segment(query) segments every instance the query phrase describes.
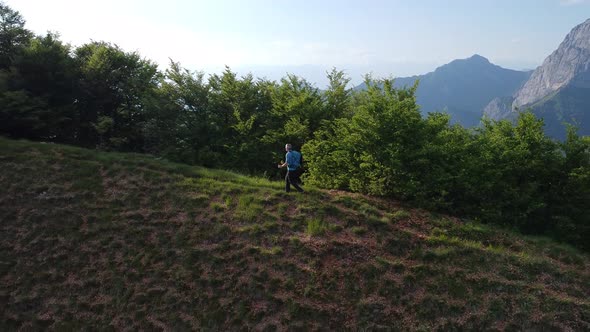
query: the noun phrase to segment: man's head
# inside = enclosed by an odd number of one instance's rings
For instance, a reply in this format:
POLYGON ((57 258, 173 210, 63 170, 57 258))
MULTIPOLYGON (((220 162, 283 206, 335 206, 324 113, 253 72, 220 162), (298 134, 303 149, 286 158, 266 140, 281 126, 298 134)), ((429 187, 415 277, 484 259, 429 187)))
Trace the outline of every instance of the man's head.
POLYGON ((292 149, 292 145, 290 144, 286 144, 285 146, 285 150, 287 151, 291 151, 292 149))

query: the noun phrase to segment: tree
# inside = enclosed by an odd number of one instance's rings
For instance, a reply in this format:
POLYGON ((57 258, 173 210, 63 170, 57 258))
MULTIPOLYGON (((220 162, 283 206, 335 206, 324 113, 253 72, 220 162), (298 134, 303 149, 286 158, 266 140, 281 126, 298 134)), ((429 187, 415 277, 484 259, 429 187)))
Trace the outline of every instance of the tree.
POLYGON ((353 90, 347 87, 351 79, 342 71, 338 71, 335 67, 330 72, 326 73, 329 80, 329 85, 327 90, 323 92, 325 107, 324 113, 325 119, 329 122, 335 119, 345 117, 351 117, 352 115, 351 98, 353 90))
POLYGON ((25 21, 18 11, 13 10, 2 2, 0 2, 0 69, 7 69, 24 48, 30 41, 33 35, 30 31, 24 28, 25 24, 25 21))
POLYGON ((566 127, 567 136, 565 141, 560 144, 565 156, 560 178, 559 177, 558 187, 554 195, 555 199, 553 203, 552 223, 553 229, 557 237, 580 246, 586 250, 590 249, 590 244, 587 242, 590 237, 590 196, 590 137, 581 137, 578 133, 578 128, 570 125, 566 127))
MULTIPOLYGON (((272 109, 270 110, 268 127, 262 139, 267 145, 282 147, 286 143, 291 143, 295 148, 299 148, 306 142, 311 139, 314 132, 321 127, 322 121, 324 118, 324 109, 322 99, 320 92, 307 81, 294 75, 289 75, 281 80, 281 82, 270 87, 270 95, 272 102, 272 109)), ((274 159, 283 157, 276 153, 274 159)))
POLYGON ((218 135, 216 125, 212 123, 213 119, 208 106, 209 87, 204 80, 204 72, 192 72, 181 67, 179 63, 171 61, 170 66, 166 71, 160 82, 157 97, 157 106, 151 109, 146 129, 147 151, 160 155, 173 160, 210 166, 214 166, 219 158, 210 148, 215 144, 218 135))
POLYGON ((310 181, 323 186, 336 185, 341 188, 372 194, 410 198, 414 197, 419 189, 414 171, 417 153, 424 140, 423 130, 424 124, 419 112, 414 95, 416 88, 394 90, 392 80, 376 81, 367 76, 365 84, 369 87, 355 96, 353 104, 354 114, 350 119, 342 118, 335 121, 333 127, 319 132, 316 138, 307 143, 304 148, 310 170, 310 181))
POLYGON ((80 116, 79 143, 85 146, 97 146, 108 149, 116 149, 128 151, 143 151, 144 141, 143 129, 146 121, 147 108, 151 105, 157 89, 160 75, 157 69, 157 65, 148 60, 142 59, 139 54, 125 52, 115 45, 103 42, 92 42, 76 49, 75 54, 76 64, 80 71, 80 81, 76 105, 80 116))
POLYGON ((0 100, 4 106, 0 111, 0 130, 10 136, 41 140, 74 143, 76 134, 75 88, 77 77, 77 70, 70 53, 70 46, 62 43, 56 34, 48 33, 45 37, 35 37, 13 62, 9 71, 4 71, 4 75, 0 76, 0 84, 3 88, 0 94, 0 100))
POLYGON ((210 91, 209 98, 210 113, 214 121, 219 127, 218 148, 225 153, 224 163, 226 167, 244 172, 262 172, 274 163, 269 156, 271 152, 262 145, 260 140, 265 128, 269 124, 268 118, 271 107, 271 100, 268 91, 269 82, 263 80, 255 81, 251 73, 239 79, 236 73, 227 68, 221 75, 212 75, 209 80, 210 91))

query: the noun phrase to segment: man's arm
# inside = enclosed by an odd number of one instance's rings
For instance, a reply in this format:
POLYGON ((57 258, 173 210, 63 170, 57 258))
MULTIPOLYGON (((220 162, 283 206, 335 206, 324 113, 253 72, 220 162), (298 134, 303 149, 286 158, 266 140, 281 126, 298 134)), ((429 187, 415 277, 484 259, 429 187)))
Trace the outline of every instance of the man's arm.
POLYGON ((288 163, 289 151, 285 156, 285 162, 283 163, 278 165, 278 168, 281 168, 288 167, 288 163))

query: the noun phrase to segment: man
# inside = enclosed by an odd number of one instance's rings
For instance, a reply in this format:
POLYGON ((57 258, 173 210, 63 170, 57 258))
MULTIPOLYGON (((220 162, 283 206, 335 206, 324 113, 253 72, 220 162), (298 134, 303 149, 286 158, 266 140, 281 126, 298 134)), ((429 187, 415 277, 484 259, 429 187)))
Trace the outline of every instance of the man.
POLYGON ((290 192, 290 186, 293 185, 297 191, 303 193, 304 191, 299 185, 298 171, 300 167, 301 155, 299 152, 292 150, 292 144, 285 144, 286 155, 285 160, 286 160, 283 164, 279 164, 278 167, 279 168, 287 167, 288 170, 285 179, 285 188, 286 192, 290 192))

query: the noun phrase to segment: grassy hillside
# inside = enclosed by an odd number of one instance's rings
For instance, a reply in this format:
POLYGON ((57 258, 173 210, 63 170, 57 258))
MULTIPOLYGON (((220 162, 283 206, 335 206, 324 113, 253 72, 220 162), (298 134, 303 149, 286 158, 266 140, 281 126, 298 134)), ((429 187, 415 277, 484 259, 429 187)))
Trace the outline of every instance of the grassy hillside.
POLYGON ((385 328, 405 330, 495 329, 590 330, 590 256, 544 238, 523 237, 512 232, 415 209, 394 202, 341 192, 332 192, 310 189, 305 195, 282 193, 282 183, 160 161, 144 155, 103 153, 71 147, 0 139, 0 322, 1 330, 107 328, 119 330, 186 330, 193 329, 238 330, 385 328))

